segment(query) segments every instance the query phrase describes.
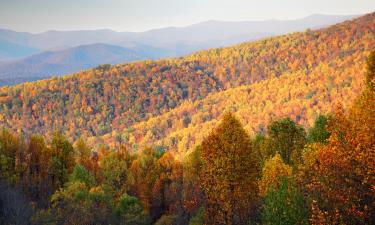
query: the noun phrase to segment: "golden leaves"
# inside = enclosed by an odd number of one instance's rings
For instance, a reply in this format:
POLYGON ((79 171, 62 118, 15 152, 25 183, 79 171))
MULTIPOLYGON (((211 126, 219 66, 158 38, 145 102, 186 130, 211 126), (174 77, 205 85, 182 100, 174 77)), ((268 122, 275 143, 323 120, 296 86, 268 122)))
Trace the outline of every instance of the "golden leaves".
POLYGON ((266 160, 265 164, 262 170, 262 176, 259 182, 259 187, 260 195, 264 197, 268 192, 271 188, 277 188, 280 184, 280 178, 284 177, 288 177, 292 175, 292 167, 284 163, 279 153, 278 152, 275 156, 268 160, 266 160))

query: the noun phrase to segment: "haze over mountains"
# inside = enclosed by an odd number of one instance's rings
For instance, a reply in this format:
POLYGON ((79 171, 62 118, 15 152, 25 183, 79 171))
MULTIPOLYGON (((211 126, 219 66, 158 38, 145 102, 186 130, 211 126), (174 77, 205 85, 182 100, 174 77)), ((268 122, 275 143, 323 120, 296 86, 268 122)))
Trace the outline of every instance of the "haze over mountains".
MULTIPOLYGON (((0 224, 55 225, 203 225, 287 224, 292 225, 342 224, 375 224, 375 10, 355 18, 314 15, 300 20, 288 21, 229 22, 208 21, 181 28, 171 27, 136 33, 105 30, 77 31, 50 31, 40 34, 23 33, 0 29, 0 86, 0 139, 0 224)), ((0 0, 0 24, 6 27, 21 27, 33 31, 51 27, 66 29, 85 26, 139 27, 188 21, 211 17, 232 18, 303 15, 310 11, 359 13, 375 8, 375 1, 359 4, 355 1, 305 1, 301 4, 291 1, 275 1, 266 2, 245 0, 227 1, 128 1, 108 0, 104 2, 68 0, 57 2, 38 0, 26 2, 0 0)))
POLYGON ((128 62, 146 59, 155 59, 180 56, 199 50, 236 44, 242 42, 297 31, 302 31, 308 28, 319 28, 347 20, 356 16, 333 16, 316 14, 301 19, 285 21, 276 20, 232 22, 216 21, 208 21, 184 27, 170 27, 141 32, 118 32, 110 30, 59 31, 52 31, 36 34, 6 30, 0 30, 0 86, 47 78, 54 75, 61 75, 78 71, 107 63, 113 64, 123 62, 128 62))
POLYGON ((126 61, 132 61, 142 59, 144 58, 133 50, 117 46, 105 44, 91 44, 89 45, 83 45, 58 51, 45 51, 8 64, 0 65, 0 71, 2 71, 2 78, 1 82, 9 84, 13 83, 17 83, 25 81, 25 74, 27 81, 31 81, 46 78, 46 74, 63 74, 88 68, 101 64, 117 64, 126 61))
POLYGON ((60 130, 73 141, 83 136, 93 147, 104 143, 112 147, 119 142, 134 150, 146 146, 160 146, 165 149, 173 149, 183 153, 195 147, 217 123, 223 112, 232 111, 240 118, 246 130, 254 135, 262 127, 267 127, 270 121, 287 116, 307 128, 311 126, 318 115, 330 113, 337 103, 350 104, 358 93, 362 92, 366 58, 375 45, 374 32, 375 12, 356 19, 318 30, 294 33, 241 44, 235 46, 202 51, 183 57, 171 59, 152 60, 122 64, 110 67, 97 68, 72 75, 0 88, 0 124, 14 132, 37 133, 50 137, 55 130, 60 130))

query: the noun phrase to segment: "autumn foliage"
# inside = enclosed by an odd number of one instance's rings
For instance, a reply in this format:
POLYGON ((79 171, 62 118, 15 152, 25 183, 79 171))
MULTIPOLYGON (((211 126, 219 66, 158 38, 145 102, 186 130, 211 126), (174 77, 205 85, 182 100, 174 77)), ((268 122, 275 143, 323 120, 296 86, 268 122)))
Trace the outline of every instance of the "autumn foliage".
POLYGON ((194 149, 217 123, 223 111, 234 110, 239 118, 243 118, 245 129, 250 133, 257 132, 260 125, 267 127, 270 121, 287 116, 306 128, 311 126, 317 115, 329 113, 336 102, 341 101, 347 106, 352 102, 354 94, 362 90, 362 74, 365 70, 364 62, 369 52, 375 45, 373 34, 374 13, 320 30, 290 34, 224 48, 202 51, 182 58, 137 62, 114 66, 109 68, 97 68, 64 77, 0 88, 0 123, 14 132, 39 133, 51 138, 55 129, 63 131, 69 140, 74 142, 81 137, 87 139, 88 144, 98 147, 103 143, 114 147, 119 144, 124 144, 130 149, 138 150, 155 143, 165 148, 172 149, 178 148, 181 152, 194 149))
POLYGON ((375 13, 324 29, 291 34, 230 47, 199 52, 182 58, 139 62, 90 70, 60 78, 0 88, 0 178, 0 224, 134 224, 138 225, 159 224, 199 225, 224 224, 232 225, 253 224, 375 224, 375 103, 374 76, 375 72, 374 33, 375 13))
MULTIPOLYGON (((312 222, 314 224, 320 224, 319 220, 323 218, 326 223, 355 224, 370 224, 374 222, 374 209, 375 197, 374 193, 375 155, 375 122, 374 118, 375 100, 375 93, 368 82, 368 87, 357 99, 348 112, 344 112, 342 107, 338 106, 333 117, 330 121, 329 128, 331 135, 326 145, 316 150, 315 157, 315 163, 308 165, 304 169, 316 175, 305 180, 305 185, 309 198, 313 199, 314 212, 312 222)), ((368 71, 368 73, 373 73, 373 71, 368 71)), ((370 65, 374 62, 369 61, 370 65)))
POLYGON ((201 175, 202 187, 206 199, 205 206, 205 220, 206 224, 220 224, 237 225, 247 223, 251 215, 255 210, 258 203, 258 187, 256 181, 259 175, 258 165, 252 151, 250 138, 243 128, 238 120, 230 114, 226 114, 219 125, 202 143, 202 153, 203 167, 201 175))

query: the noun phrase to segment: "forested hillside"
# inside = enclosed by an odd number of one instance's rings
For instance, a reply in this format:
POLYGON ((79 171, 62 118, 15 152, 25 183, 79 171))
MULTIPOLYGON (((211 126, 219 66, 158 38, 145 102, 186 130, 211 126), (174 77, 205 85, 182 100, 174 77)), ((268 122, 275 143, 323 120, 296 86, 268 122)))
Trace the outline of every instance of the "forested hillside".
POLYGON ((304 225, 371 224, 375 223, 375 41, 375 13, 325 29, 292 34, 231 47, 200 52, 182 58, 154 61, 143 61, 114 66, 102 65, 94 69, 63 77, 0 88, 0 216, 0 224, 55 225, 176 225, 233 225, 256 224, 304 225))
POLYGON ((308 131, 288 117, 271 121, 266 132, 261 132, 254 136, 248 134, 238 119, 230 112, 221 116, 220 121, 196 147, 182 159, 173 152, 147 147, 135 153, 120 145, 113 149, 103 146, 98 150, 92 150, 82 138, 73 145, 58 131, 50 139, 34 134, 27 137, 19 136, 4 129, 0 131, 0 224, 36 224, 77 225, 108 224, 131 225, 206 225, 281 224, 293 225, 352 224, 374 224, 375 212, 374 178, 375 170, 375 116, 375 51, 369 56, 363 91, 358 95, 353 103, 345 109, 339 103, 329 116, 320 115, 308 131))
MULTIPOLYGON (((32 133, 36 132, 50 136, 54 130, 60 130, 73 141, 81 137, 90 138, 90 143, 101 143, 99 137, 114 144, 120 142, 136 148, 138 140, 144 139, 148 143, 154 140, 159 140, 173 132, 184 132, 181 128, 190 127, 204 131, 199 127, 216 118, 225 110, 224 104, 231 98, 223 97, 233 93, 239 113, 245 119, 248 129, 262 125, 266 126, 269 120, 293 112, 293 118, 307 126, 311 124, 317 114, 329 112, 331 108, 327 105, 337 101, 350 101, 354 93, 361 89, 359 81, 364 68, 363 63, 370 50, 375 46, 374 26, 375 22, 375 13, 324 29, 291 34, 227 48, 204 51, 182 58, 154 61, 145 61, 114 66, 101 66, 95 69, 68 76, 13 86, 0 88, 0 120, 3 126, 17 132, 32 133), (149 120, 146 124, 151 124, 154 116, 164 116, 167 130, 137 123, 149 120), (181 116, 168 118, 164 113, 181 105, 182 109, 175 109, 181 116), (203 101, 202 111, 194 115, 197 110, 192 107, 181 110, 189 104, 200 106, 198 101, 203 101), (140 127, 138 134, 130 134, 133 128, 140 127), (274 106, 282 108, 280 112, 271 112, 274 106), (238 89, 228 90, 242 85, 250 85, 238 89), (203 109, 211 105, 213 110, 203 109), (245 109, 238 106, 246 103, 245 109), (211 93, 219 93, 206 98, 211 93), (278 95, 273 92, 277 90, 278 95)), ((169 139, 160 144, 170 147, 166 141, 172 141, 175 146, 179 140, 169 139)))
MULTIPOLYGON (((220 116, 225 112, 233 112, 241 121, 247 131, 251 134, 263 133, 267 130, 267 126, 271 121, 286 117, 290 117, 306 128, 311 127, 317 117, 321 114, 326 114, 332 111, 337 104, 341 103, 345 106, 350 105, 356 96, 363 89, 363 75, 366 67, 362 62, 355 66, 348 64, 341 64, 342 71, 340 72, 324 64, 318 66, 312 70, 308 76, 302 71, 284 75, 279 78, 268 79, 251 85, 247 85, 212 94, 201 100, 184 102, 178 107, 166 113, 136 124, 123 131, 122 135, 128 144, 142 147, 150 145, 155 145, 165 149, 173 149, 183 153, 195 147, 219 121, 220 116)), ((108 142, 107 136, 103 136, 103 143, 108 142)))

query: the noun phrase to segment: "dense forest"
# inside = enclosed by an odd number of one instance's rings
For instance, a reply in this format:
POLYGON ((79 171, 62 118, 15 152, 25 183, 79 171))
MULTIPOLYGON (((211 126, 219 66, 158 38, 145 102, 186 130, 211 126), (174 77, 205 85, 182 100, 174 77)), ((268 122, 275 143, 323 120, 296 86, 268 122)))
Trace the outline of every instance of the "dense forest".
POLYGON ((200 127, 215 126, 221 113, 230 107, 243 122, 249 132, 257 132, 260 126, 267 127, 270 120, 291 114, 293 119, 307 128, 311 125, 317 115, 331 112, 333 104, 340 100, 347 106, 353 99, 354 95, 362 90, 361 75, 364 71, 366 57, 375 45, 374 28, 375 12, 359 18, 319 30, 291 34, 238 45, 233 47, 203 51, 182 58, 153 61, 144 61, 114 66, 104 65, 95 69, 64 77, 0 88, 0 121, 7 128, 14 132, 28 134, 37 132, 50 138, 56 130, 65 134, 70 141, 74 142, 81 137, 87 139, 90 145, 109 144, 112 148, 121 143, 134 150, 160 141, 159 148, 166 149, 178 148, 183 152, 194 147, 200 140, 187 139, 193 131, 209 131, 200 127), (228 95, 234 96, 235 104, 226 101, 228 95), (155 126, 155 121, 160 121, 160 116, 164 118, 161 126, 155 126), (166 114, 172 109, 176 109, 173 114, 166 114), (186 131, 186 135, 178 133, 186 131), (274 87, 286 87, 281 89, 274 87))
POLYGON ((375 195, 373 190, 375 183, 375 116, 375 51, 369 57, 365 89, 347 110, 338 104, 332 114, 319 116, 312 127, 307 131, 288 117, 270 122, 266 131, 251 137, 232 113, 228 112, 223 115, 220 122, 199 145, 182 160, 178 159, 173 151, 161 151, 148 147, 134 153, 128 151, 123 144, 112 150, 104 147, 95 152, 81 138, 73 145, 58 131, 48 141, 39 135, 32 135, 25 139, 3 129, 0 134, 1 222, 5 224, 181 224, 367 224, 373 224, 375 216, 375 195))
POLYGON ((0 224, 79 224, 174 225, 313 224, 375 224, 375 14, 374 13, 327 28, 291 34, 230 47, 199 52, 183 58, 137 62, 114 66, 106 65, 64 77, 0 88, 0 224))

